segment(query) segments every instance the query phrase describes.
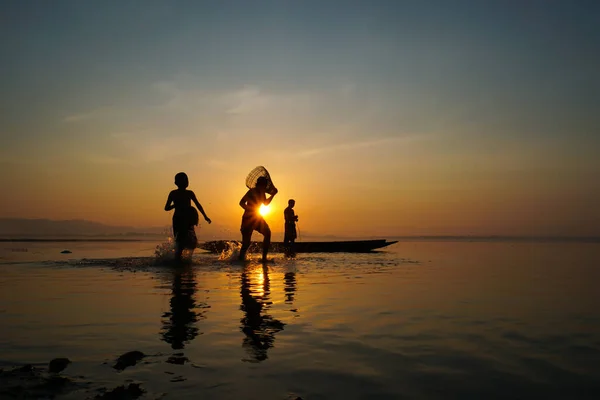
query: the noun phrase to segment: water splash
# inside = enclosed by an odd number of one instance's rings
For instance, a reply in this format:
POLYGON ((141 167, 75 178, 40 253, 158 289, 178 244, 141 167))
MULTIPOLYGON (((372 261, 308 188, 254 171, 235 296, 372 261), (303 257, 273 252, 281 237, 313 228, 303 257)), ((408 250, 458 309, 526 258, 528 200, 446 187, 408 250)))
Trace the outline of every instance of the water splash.
POLYGON ((171 230, 165 230, 166 241, 161 243, 157 245, 154 253, 155 261, 159 263, 172 260, 174 259, 175 251, 175 244, 174 239, 170 231, 171 230))
POLYGON ((221 261, 234 261, 238 260, 240 254, 241 248, 241 243, 233 241, 228 241, 227 244, 227 249, 221 252, 218 259, 221 261))

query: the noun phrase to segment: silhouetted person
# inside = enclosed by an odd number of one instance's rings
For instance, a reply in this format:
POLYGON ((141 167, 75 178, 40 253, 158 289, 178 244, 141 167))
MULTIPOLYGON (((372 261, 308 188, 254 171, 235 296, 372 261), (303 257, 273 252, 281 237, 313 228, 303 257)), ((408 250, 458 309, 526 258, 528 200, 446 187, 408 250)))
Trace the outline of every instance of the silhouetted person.
POLYGON ((256 287, 259 280, 252 280, 251 278, 254 274, 246 269, 241 273, 241 291, 240 291, 242 303, 240 308, 245 313, 241 321, 241 330, 245 335, 242 346, 249 350, 252 359, 243 361, 258 362, 268 359, 267 350, 274 346, 275 334, 284 329, 284 324, 267 313, 270 303, 270 285, 269 281, 268 268, 263 265, 263 272, 262 290, 256 287), (253 292, 262 292, 262 295, 253 295, 253 292))
POLYGON ((170 311, 164 313, 163 316, 161 335, 163 340, 171 345, 172 349, 183 349, 185 344, 193 340, 198 334, 199 329, 195 326, 198 320, 204 317, 202 313, 197 311, 198 305, 194 298, 196 291, 196 283, 193 271, 189 268, 182 269, 177 268, 173 271, 172 292, 172 296, 170 300, 170 311))
POLYGON ((189 249, 193 252, 197 244, 197 240, 194 227, 199 222, 198 212, 191 204, 192 200, 209 225, 211 221, 205 213, 194 192, 187 189, 189 183, 187 175, 182 172, 175 175, 175 184, 178 188, 170 192, 164 210, 168 211, 175 209, 172 220, 173 226, 173 233, 175 241, 175 256, 176 260, 180 261, 184 249, 189 249))
POLYGON ((295 205, 295 200, 291 199, 288 202, 288 207, 284 211, 284 216, 285 222, 284 226, 285 230, 284 237, 284 245, 286 252, 289 255, 293 254, 294 250, 294 244, 297 237, 296 222, 298 221, 298 217, 295 213, 293 209, 295 205))
POLYGON ((268 199, 266 196, 267 179, 263 177, 259 177, 255 188, 249 190, 239 202, 240 206, 245 210, 243 215, 241 224, 242 242, 242 247, 240 252, 239 259, 243 260, 250 244, 253 231, 256 230, 264 236, 263 243, 263 247, 262 260, 266 261, 271 239, 271 231, 267 223, 260 214, 259 211, 261 205, 269 205, 277 192, 276 188, 273 193, 268 199))

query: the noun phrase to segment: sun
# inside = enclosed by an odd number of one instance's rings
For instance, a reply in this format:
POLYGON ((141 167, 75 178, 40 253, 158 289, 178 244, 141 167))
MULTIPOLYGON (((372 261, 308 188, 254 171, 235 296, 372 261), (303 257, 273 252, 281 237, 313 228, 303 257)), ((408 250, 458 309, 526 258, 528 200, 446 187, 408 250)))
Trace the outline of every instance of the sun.
POLYGON ((259 213, 263 216, 265 216, 270 213, 270 206, 261 205, 259 209, 259 213))

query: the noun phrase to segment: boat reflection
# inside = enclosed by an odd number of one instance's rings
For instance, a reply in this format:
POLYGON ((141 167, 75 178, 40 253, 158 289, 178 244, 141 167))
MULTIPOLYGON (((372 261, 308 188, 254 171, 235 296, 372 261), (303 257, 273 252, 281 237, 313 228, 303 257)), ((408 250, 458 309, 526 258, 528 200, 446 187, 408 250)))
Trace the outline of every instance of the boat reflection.
POLYGON ((261 362, 268 358, 268 350, 274 346, 275 334, 284 329, 285 324, 269 315, 269 310, 272 303, 270 299, 270 284, 268 267, 264 265, 252 265, 244 268, 240 278, 241 289, 240 291, 242 303, 240 308, 244 314, 241 320, 241 330, 245 335, 242 345, 248 353, 249 357, 242 359, 242 361, 253 362, 261 362))
POLYGON ((196 323, 200 320, 205 318, 204 309, 209 307, 204 303, 197 303, 195 299, 195 295, 197 291, 197 284, 195 278, 195 274, 191 266, 182 266, 173 270, 170 278, 172 281, 172 290, 170 302, 170 310, 163 314, 162 319, 161 339, 171 345, 172 349, 183 349, 185 345, 190 343, 199 333, 196 323))

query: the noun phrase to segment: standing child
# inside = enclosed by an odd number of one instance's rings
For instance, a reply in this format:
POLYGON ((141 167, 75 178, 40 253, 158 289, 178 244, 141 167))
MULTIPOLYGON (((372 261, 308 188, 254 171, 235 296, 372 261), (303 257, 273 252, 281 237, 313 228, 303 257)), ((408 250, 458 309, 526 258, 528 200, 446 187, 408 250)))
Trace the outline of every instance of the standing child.
POLYGON ((189 182, 187 175, 182 172, 175 175, 175 184, 177 188, 169 193, 165 207, 165 211, 175 210, 172 221, 173 225, 173 233, 175 241, 175 257, 177 261, 181 260, 182 254, 184 249, 189 249, 194 250, 197 244, 197 240, 194 227, 199 222, 198 209, 210 225, 211 221, 205 213, 194 192, 187 189, 189 182), (197 210, 190 204, 193 201, 198 210, 197 210))
POLYGON ((288 203, 288 207, 284 211, 284 216, 285 222, 284 226, 285 230, 284 237, 284 247, 289 254, 293 253, 293 247, 295 240, 297 237, 296 222, 298 221, 298 217, 295 213, 293 209, 295 205, 295 200, 289 198, 288 203))

